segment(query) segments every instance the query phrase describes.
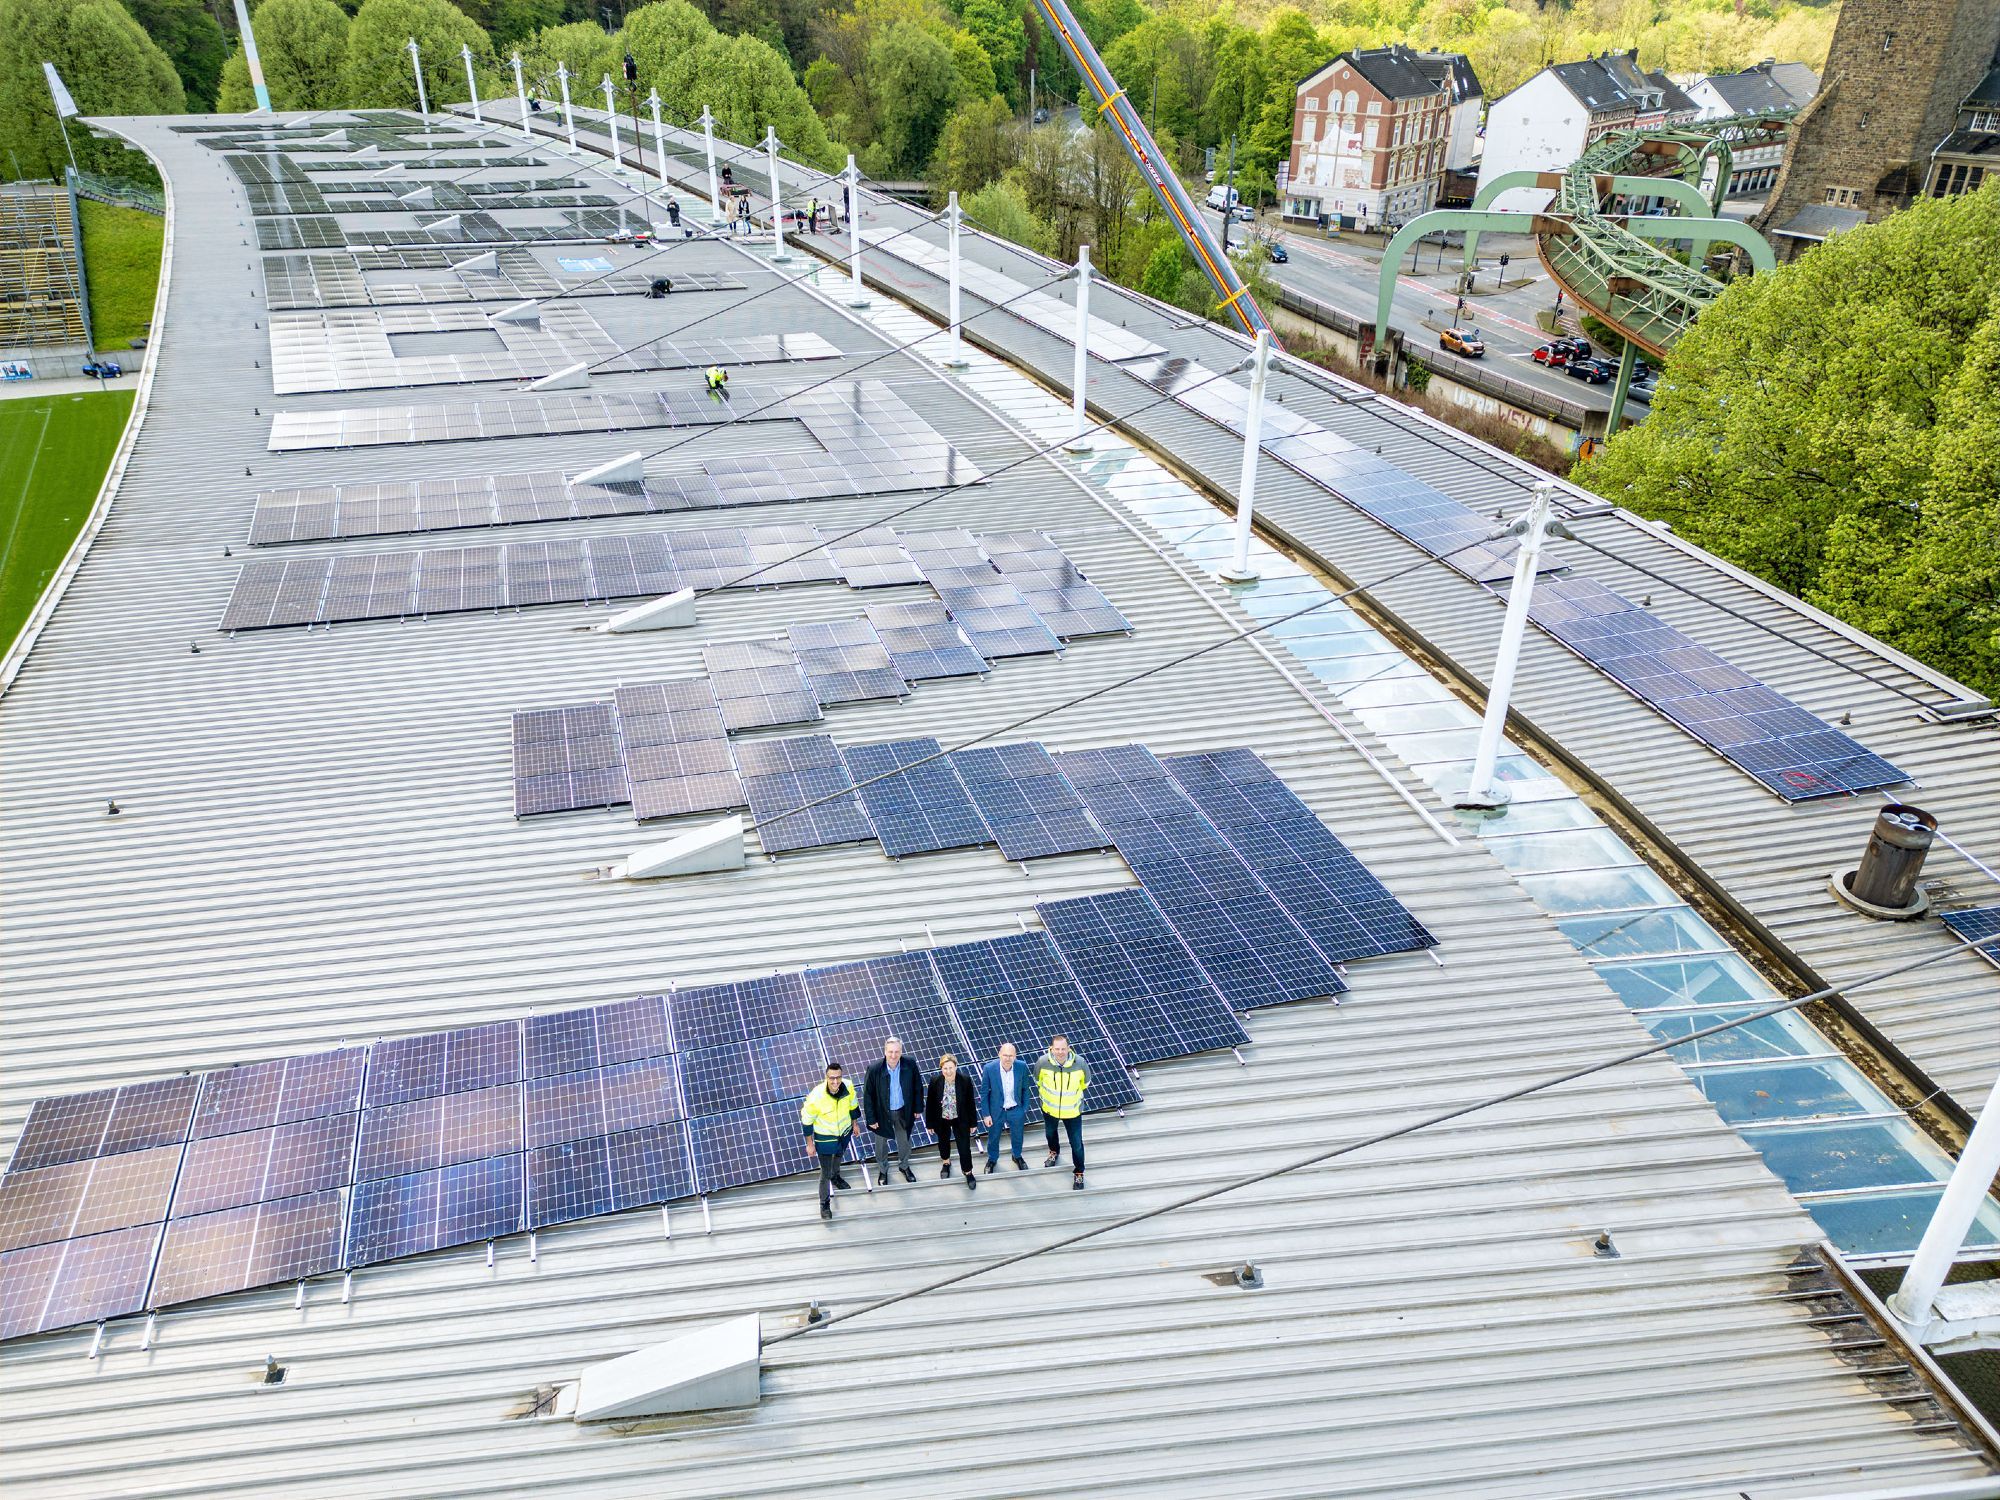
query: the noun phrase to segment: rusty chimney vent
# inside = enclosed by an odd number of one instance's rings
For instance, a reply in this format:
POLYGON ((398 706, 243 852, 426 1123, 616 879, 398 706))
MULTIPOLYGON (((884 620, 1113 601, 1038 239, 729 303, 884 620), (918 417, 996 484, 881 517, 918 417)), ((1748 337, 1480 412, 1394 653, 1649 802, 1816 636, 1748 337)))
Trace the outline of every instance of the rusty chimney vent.
POLYGON ((1834 873, 1830 883, 1835 896, 1866 916, 1888 920, 1909 920, 1923 915, 1929 902, 1916 885, 1937 827, 1936 817, 1914 806, 1894 802, 1880 809, 1858 866, 1834 873))

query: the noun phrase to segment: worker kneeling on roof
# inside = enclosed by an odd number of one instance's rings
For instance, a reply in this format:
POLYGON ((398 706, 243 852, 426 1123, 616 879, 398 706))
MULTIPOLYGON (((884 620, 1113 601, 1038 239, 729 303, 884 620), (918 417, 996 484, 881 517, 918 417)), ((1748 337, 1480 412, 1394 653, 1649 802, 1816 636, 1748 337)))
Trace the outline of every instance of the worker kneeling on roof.
POLYGON ((715 365, 709 367, 705 374, 706 386, 710 393, 719 396, 727 396, 728 373, 722 366, 715 365))

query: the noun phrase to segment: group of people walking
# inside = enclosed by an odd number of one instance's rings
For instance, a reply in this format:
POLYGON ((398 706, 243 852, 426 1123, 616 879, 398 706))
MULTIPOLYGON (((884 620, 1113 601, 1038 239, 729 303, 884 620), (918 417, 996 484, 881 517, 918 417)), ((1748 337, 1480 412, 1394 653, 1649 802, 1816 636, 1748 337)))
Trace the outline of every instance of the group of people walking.
POLYGON ((1025 1171, 1024 1136, 1031 1087, 1044 1115, 1048 1167, 1060 1163, 1062 1138, 1067 1138, 1072 1165, 1072 1189, 1083 1189, 1085 1161, 1080 1114, 1090 1077, 1085 1062, 1058 1033, 1031 1071, 1010 1041, 983 1067, 978 1085, 951 1052, 940 1055, 937 1073, 927 1080, 896 1036, 886 1038, 882 1057, 871 1063, 858 1087, 847 1080, 842 1064, 829 1063, 822 1082, 806 1097, 801 1110, 801 1130, 819 1168, 818 1191, 820 1217, 832 1219, 831 1190, 849 1188, 839 1169, 858 1122, 872 1135, 877 1169, 885 1186, 890 1183, 893 1156, 905 1182, 916 1182, 911 1159, 911 1136, 920 1110, 938 1144, 942 1179, 951 1178, 955 1153, 967 1190, 977 1189, 972 1140, 976 1124, 985 1130, 987 1175, 997 1170, 1003 1135, 1009 1143, 1012 1166, 1025 1171))

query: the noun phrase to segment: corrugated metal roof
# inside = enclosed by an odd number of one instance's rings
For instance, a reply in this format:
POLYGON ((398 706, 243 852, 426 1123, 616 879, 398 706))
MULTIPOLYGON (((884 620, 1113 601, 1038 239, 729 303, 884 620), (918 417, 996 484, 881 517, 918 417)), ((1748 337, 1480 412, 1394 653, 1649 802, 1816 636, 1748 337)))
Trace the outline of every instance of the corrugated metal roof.
MULTIPOLYGON (((771 1494, 839 1477, 877 1492, 1448 1495, 1798 1495, 1975 1477, 1988 1465, 1855 1371, 1785 1293, 1794 1248, 1819 1236, 1808 1218, 1672 1064, 1660 1058, 1249 1190, 772 1350, 757 1410, 596 1430, 517 1419, 545 1383, 718 1315, 757 1310, 779 1328, 812 1298, 836 1307, 901 1289, 1332 1142, 1638 1044, 1645 1033, 1483 849, 1438 838, 1277 667, 1239 647, 1065 714, 1036 731, 1063 748, 1140 738, 1161 751, 1247 743, 1258 749, 1441 939, 1442 967, 1422 953, 1352 966, 1352 995, 1250 1016, 1251 1048, 1145 1069, 1145 1104, 1091 1123, 1092 1191, 1008 1173, 971 1195, 937 1181, 858 1202, 828 1231, 798 1181, 720 1194, 707 1235, 695 1213, 638 1211, 502 1244, 492 1271, 476 1247, 369 1269, 343 1305, 336 1280, 229 1297, 166 1316, 152 1350, 124 1323, 90 1365, 87 1333, 53 1334, 7 1351, 10 1494, 771 1494), (1262 1291, 1221 1290, 1201 1274, 1248 1258, 1265 1271, 1262 1291), (288 1368, 282 1387, 261 1383, 267 1354, 288 1368), (1588 1252, 1609 1227, 1623 1258, 1588 1252)), ((625 451, 624 435, 277 457, 262 452, 272 403, 242 197, 218 158, 156 121, 124 123, 167 169, 174 256, 153 404, 114 510, 0 710, 0 958, 7 976, 0 1128, 11 1142, 34 1096, 352 1039, 1011 930, 1034 901, 1126 883, 1108 855, 1008 867, 981 851, 897 863, 851 848, 665 885, 596 884, 585 873, 640 838, 621 816, 511 819, 506 714, 693 666, 694 640, 582 635, 583 608, 216 637, 256 487, 316 479, 527 468, 625 451)), ((1048 528, 1137 625, 1139 634, 836 715, 838 737, 967 736, 1224 635, 1236 606, 1145 542, 1071 467, 1040 460, 920 513, 938 524, 1048 528)), ((990 469, 1031 448, 969 391, 902 356, 877 367, 926 418, 990 469)), ((769 590, 705 607, 701 638, 736 638, 856 608, 839 588, 769 590)), ((732 316, 730 330, 816 329, 850 351, 870 347, 865 324, 802 292, 781 292, 732 316)), ((770 509, 773 518, 855 523, 889 507, 862 499, 770 509)), ((1364 524, 1340 554, 1360 574, 1402 546, 1364 524)), ((1537 651, 1527 692, 1591 694, 1537 651)), ((1429 598, 1473 627, 1478 607, 1429 580, 1429 598)), ((1186 428, 1185 461, 1205 464, 1212 433, 1186 428)), ((536 536, 630 528, 630 521, 533 528, 536 536)), ((743 253, 713 246, 677 253, 738 267, 743 253)), ((1273 479, 1273 509, 1317 505, 1273 479)))

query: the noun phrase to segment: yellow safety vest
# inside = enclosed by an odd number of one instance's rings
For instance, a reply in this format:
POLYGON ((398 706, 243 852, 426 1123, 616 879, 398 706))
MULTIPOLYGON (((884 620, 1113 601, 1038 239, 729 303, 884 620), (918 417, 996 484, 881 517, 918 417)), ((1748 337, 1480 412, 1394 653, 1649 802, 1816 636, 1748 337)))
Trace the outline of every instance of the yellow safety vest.
POLYGON ((721 389, 726 382, 726 373, 719 367, 711 367, 706 374, 708 389, 715 390, 721 389))
POLYGON ((1088 1068, 1078 1053, 1072 1050, 1066 1063, 1057 1063, 1050 1054, 1044 1053, 1036 1065, 1036 1080, 1040 1104, 1044 1115, 1058 1119, 1076 1118, 1081 1112, 1083 1097, 1089 1082, 1088 1068))
POLYGON ((805 1098, 801 1113, 801 1124, 812 1128, 817 1139, 837 1140, 851 1131, 859 1107, 858 1092, 854 1086, 847 1085, 842 1096, 835 1098, 828 1093, 823 1082, 805 1098))

